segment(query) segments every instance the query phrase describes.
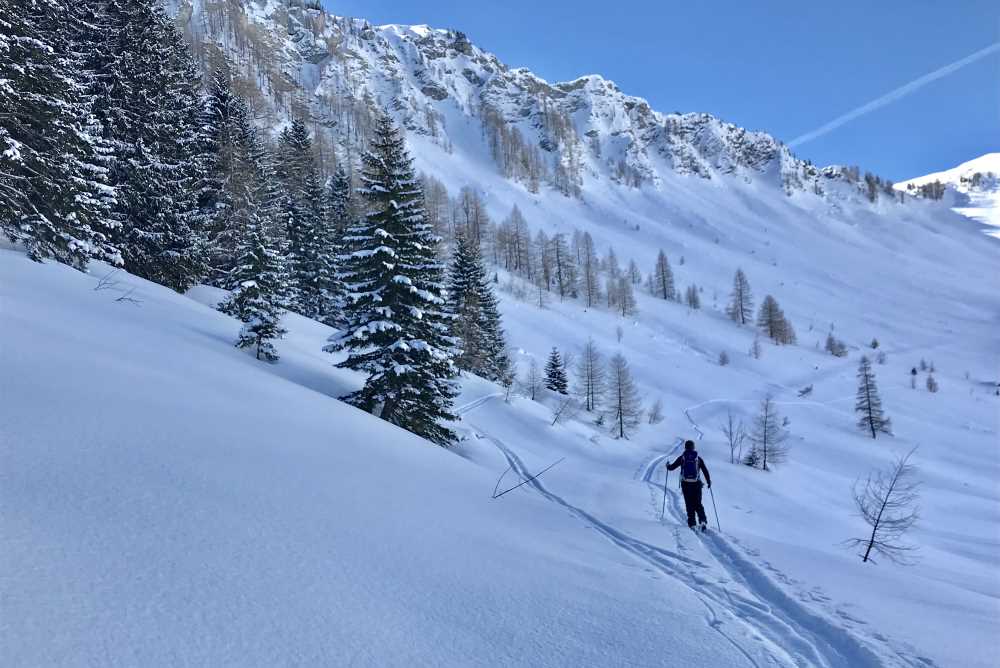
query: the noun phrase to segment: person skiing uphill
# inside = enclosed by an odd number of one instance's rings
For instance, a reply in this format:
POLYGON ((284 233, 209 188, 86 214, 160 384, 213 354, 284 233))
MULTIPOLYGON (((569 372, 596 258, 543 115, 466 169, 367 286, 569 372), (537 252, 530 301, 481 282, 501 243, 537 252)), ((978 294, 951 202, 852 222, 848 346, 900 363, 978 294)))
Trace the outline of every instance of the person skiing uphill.
POLYGON ((695 443, 688 439, 685 443, 685 451, 673 462, 666 466, 668 472, 681 467, 681 486, 687 513, 688 526, 693 529, 696 524, 696 515, 702 531, 707 531, 707 518, 705 510, 702 504, 702 486, 701 476, 703 473, 708 487, 711 488, 711 480, 709 472, 704 462, 695 449, 695 443))

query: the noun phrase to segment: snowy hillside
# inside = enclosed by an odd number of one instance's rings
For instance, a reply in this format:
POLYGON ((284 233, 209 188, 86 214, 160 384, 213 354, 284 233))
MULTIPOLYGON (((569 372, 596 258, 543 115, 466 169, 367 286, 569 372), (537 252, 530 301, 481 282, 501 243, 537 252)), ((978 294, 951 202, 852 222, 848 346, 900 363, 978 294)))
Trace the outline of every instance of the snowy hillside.
MULTIPOLYGON (((114 290, 95 290, 99 281, 59 265, 35 265, 16 252, 0 251, 3 344, 0 349, 4 402, 0 448, 0 505, 3 509, 0 639, 6 666, 105 665, 466 665, 642 665, 668 644, 677 660, 704 666, 706 655, 736 666, 743 653, 704 620, 705 605, 687 583, 673 580, 663 586, 612 545, 595 540, 576 519, 531 493, 490 501, 496 475, 334 399, 355 381, 336 373, 319 347, 329 332, 309 321, 293 319, 280 366, 261 365, 230 345, 239 323, 168 289, 118 273, 114 290), (132 289, 136 304, 115 300, 132 289)), ((736 619, 731 631, 750 647, 753 628, 736 619)))
MULTIPOLYGON (((914 348, 890 353, 899 362, 880 369, 899 438, 876 444, 851 429, 852 360, 833 362, 803 350, 768 351, 768 367, 738 357, 724 370, 704 359, 698 347, 745 343, 745 333, 677 306, 629 327, 624 342, 647 396, 657 391, 669 405, 667 422, 631 441, 617 441, 581 421, 552 426, 548 407, 520 398, 506 405, 497 386, 466 378, 461 410, 466 438, 455 453, 434 447, 333 399, 360 381, 334 369, 319 348, 330 330, 292 315, 280 365, 262 365, 230 345, 239 324, 209 308, 220 294, 200 287, 186 297, 119 272, 111 289, 97 289, 104 267, 87 276, 61 266, 31 264, 19 252, 1 251, 0 272, 5 336, 0 355, 5 381, 3 472, 5 611, 0 632, 10 665, 64 665, 81 663, 254 665, 354 663, 364 665, 662 665, 664 648, 682 665, 989 666, 995 657, 997 477, 995 400, 980 393, 965 393, 960 375, 947 371, 960 347, 915 339, 914 348), (920 565, 905 569, 866 566, 836 543, 860 530, 846 500, 852 478, 919 441, 925 483, 920 565), (790 465, 769 475, 731 464, 715 430, 724 406, 749 413, 757 389, 768 380, 796 438, 790 465), (671 485, 666 518, 659 519, 663 462, 680 435, 697 435, 711 464, 724 536, 695 537, 682 527, 679 493, 671 485), (944 394, 916 394, 892 378, 912 355, 937 354, 944 394), (525 489, 491 501, 496 478, 511 465, 510 484, 563 456, 566 460, 525 489), (808 400, 795 399, 794 389, 809 379, 818 389, 808 400), (926 642, 948 627, 950 643, 926 642)), ((602 349, 615 348, 612 315, 510 302, 503 306, 511 332, 524 354, 543 353, 554 339, 569 349, 591 332, 602 349)))
MULTIPOLYGON (((204 75, 231 66, 201 111, 202 77, 190 66, 161 73, 159 64, 185 64, 188 49, 161 13, 146 23, 117 12, 87 45, 99 56, 113 43, 124 49, 102 84, 66 134, 85 158, 35 192, 20 187, 69 154, 54 143, 33 163, 3 152, 4 232, 23 245, 0 249, 0 641, 5 665, 724 666, 995 666, 1000 652, 1000 239, 982 234, 995 224, 998 154, 899 186, 848 167, 817 168, 793 156, 779 140, 702 114, 663 114, 596 75, 556 84, 506 65, 458 32, 415 26, 376 26, 316 10, 314 0, 167 0, 204 75), (444 449, 338 400, 367 380, 337 366, 347 354, 322 352, 336 326, 382 356, 368 376, 450 412, 452 335, 488 310, 478 291, 497 293, 504 332, 481 345, 518 367, 511 390, 465 372, 444 449), (848 542, 871 531, 856 509, 851 487, 910 451, 920 486, 919 519, 901 540, 915 548, 913 564, 866 563, 848 542), (626 439, 610 429, 613 396, 589 413, 531 378, 556 347, 569 364, 573 394, 579 396, 577 366, 589 341, 604 362, 628 363, 642 408, 626 439), (728 417, 751 428, 765 396, 779 415, 769 428, 787 431, 787 457, 766 470, 741 464, 720 429, 728 417), (663 471, 690 437, 711 469, 710 533, 688 531, 676 474, 663 471), (466 290, 478 312, 447 300, 436 261, 458 262, 464 243, 491 263, 466 290), (858 428, 858 367, 874 372, 891 429, 858 428), (232 345, 266 328, 279 356, 270 364, 232 345), (783 314, 781 346, 756 319, 765 300, 783 314), (104 231, 120 246, 128 273, 99 262, 104 231), (745 278, 749 286, 746 323, 730 317, 731 293, 745 278), (657 297, 652 279, 661 256, 673 266, 671 294, 657 297), (89 109, 128 111, 102 120, 108 143, 88 136, 89 109), (73 194, 79 175, 90 174, 106 203, 73 194), (61 216, 50 228, 36 204, 47 193, 61 216), (552 278, 558 252, 572 278, 552 278), (154 95, 164 81, 186 99, 154 95), (426 178, 414 178, 403 148, 426 178)), ((7 63, 17 120, 40 120, 23 67, 7 63)), ((70 92, 94 72, 67 58, 48 74, 70 92)), ((383 395, 359 406, 392 419, 427 416, 383 395)), ((15 146, 33 146, 40 135, 20 125, 15 146)), ((42 59, 46 43, 21 39, 42 59)), ((54 95, 48 110, 74 111, 54 95)))
MULTIPOLYGON (((994 227, 1000 227, 1000 153, 989 153, 952 169, 915 178, 895 185, 898 190, 912 194, 919 194, 921 188, 934 184, 940 184, 944 186, 942 197, 956 212, 973 220, 994 227)), ((990 230, 986 232, 994 236, 1000 236, 1000 231, 990 230)))

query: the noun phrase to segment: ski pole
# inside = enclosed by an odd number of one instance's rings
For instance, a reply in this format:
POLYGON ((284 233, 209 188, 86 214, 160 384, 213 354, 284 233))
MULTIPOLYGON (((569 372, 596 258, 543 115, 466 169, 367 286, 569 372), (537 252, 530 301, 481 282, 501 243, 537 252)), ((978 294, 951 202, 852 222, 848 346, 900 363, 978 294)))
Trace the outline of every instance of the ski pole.
POLYGON ((665 506, 667 491, 667 483, 669 475, 669 470, 665 468, 665 475, 663 496, 663 500, 661 510, 661 522, 665 516, 665 506))
POLYGON ((718 530, 721 532, 721 527, 719 523, 719 520, 715 501, 714 497, 714 493, 713 489, 709 486, 710 495, 712 500, 713 510, 716 518, 718 530))

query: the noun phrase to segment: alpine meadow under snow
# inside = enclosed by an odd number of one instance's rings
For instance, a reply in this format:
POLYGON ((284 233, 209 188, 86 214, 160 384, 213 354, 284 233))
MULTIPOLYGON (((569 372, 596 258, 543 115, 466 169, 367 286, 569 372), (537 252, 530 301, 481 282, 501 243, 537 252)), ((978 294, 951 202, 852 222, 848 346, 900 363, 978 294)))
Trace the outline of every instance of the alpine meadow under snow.
POLYGON ((0 120, 0 296, 0 641, 5 665, 728 666, 994 666, 1000 653, 1000 292, 1000 239, 996 238, 997 154, 898 185, 854 167, 817 167, 795 157, 782 142, 703 114, 661 114, 598 75, 558 84, 507 66, 458 32, 334 17, 309 0, 156 0, 101 0, 92 13, 65 0, 0 1, 0 120), (664 475, 690 438, 712 474, 704 495, 710 531, 689 531, 677 471, 664 475))

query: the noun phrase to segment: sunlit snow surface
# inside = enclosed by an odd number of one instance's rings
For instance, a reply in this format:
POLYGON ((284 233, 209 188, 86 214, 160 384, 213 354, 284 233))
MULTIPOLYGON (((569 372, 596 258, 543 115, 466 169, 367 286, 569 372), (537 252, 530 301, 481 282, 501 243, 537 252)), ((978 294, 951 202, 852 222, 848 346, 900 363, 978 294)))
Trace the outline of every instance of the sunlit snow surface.
POLYGON ((952 169, 912 179, 896 185, 898 189, 904 190, 911 185, 916 186, 937 181, 949 186, 950 191, 945 195, 953 204, 954 211, 975 221, 998 229, 984 231, 991 236, 1000 237, 1000 153, 989 153, 952 169), (974 188, 969 181, 976 172, 983 175, 982 185, 974 188))

